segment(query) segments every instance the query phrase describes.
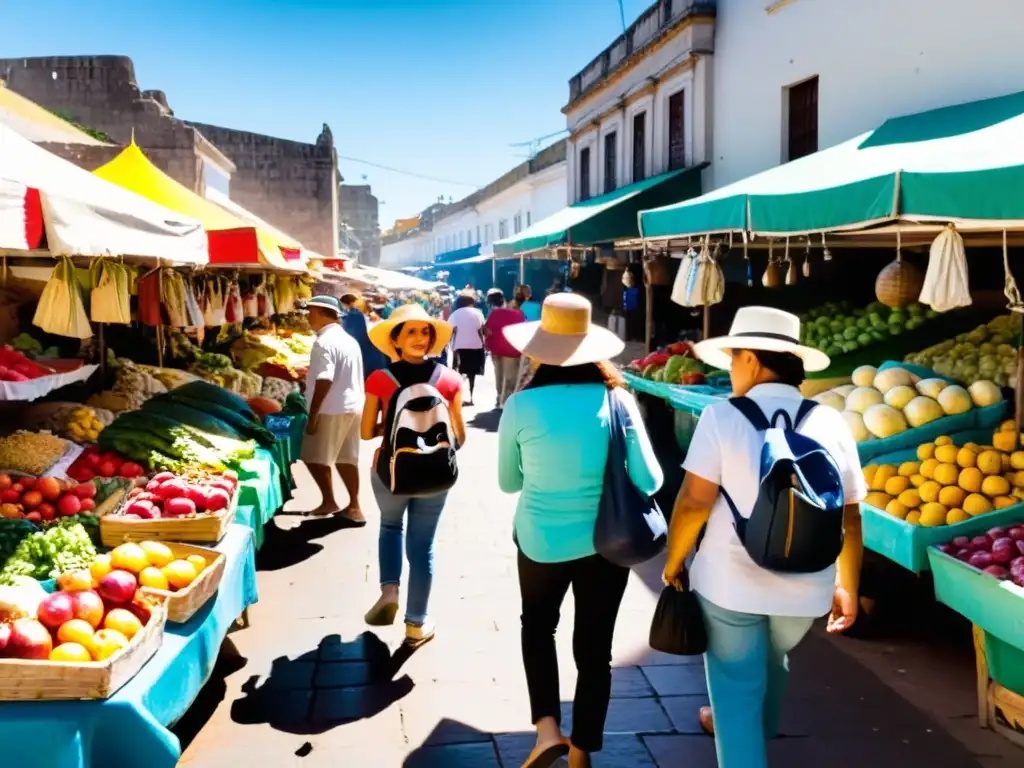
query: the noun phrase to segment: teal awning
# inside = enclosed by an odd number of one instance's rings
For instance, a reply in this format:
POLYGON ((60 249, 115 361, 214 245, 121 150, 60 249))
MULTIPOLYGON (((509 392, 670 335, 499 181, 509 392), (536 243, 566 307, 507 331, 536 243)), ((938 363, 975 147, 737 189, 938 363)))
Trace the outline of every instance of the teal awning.
POLYGON ((640 215, 642 236, 659 239, 741 231, 782 236, 855 229, 893 220, 974 220, 1014 222, 1024 221, 1024 197, 1019 193, 1024 175, 1024 92, 888 120, 879 128, 831 148, 766 171, 684 203, 643 211, 640 215))
POLYGON ((700 194, 702 166, 676 170, 635 183, 598 197, 566 207, 559 212, 536 223, 517 235, 497 241, 494 245, 494 252, 499 257, 566 245, 587 246, 620 240, 639 238, 638 212, 643 209, 685 200, 700 194))

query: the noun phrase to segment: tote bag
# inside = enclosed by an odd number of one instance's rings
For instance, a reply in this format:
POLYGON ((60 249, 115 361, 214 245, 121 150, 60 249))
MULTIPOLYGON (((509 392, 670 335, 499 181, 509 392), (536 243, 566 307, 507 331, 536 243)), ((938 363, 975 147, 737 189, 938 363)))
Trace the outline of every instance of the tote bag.
POLYGON ((694 593, 689 590, 688 573, 684 570, 680 576, 680 590, 672 585, 666 586, 661 593, 652 622, 649 635, 649 644, 652 649, 670 654, 689 656, 703 654, 707 649, 707 636, 701 607, 694 593))
POLYGON ((642 563, 656 556, 665 548, 667 540, 667 523, 654 498, 641 492, 632 481, 627 470, 626 428, 630 426, 630 416, 624 405, 611 391, 606 396, 609 431, 609 445, 602 493, 594 533, 594 543, 597 553, 611 562, 626 567, 642 563))

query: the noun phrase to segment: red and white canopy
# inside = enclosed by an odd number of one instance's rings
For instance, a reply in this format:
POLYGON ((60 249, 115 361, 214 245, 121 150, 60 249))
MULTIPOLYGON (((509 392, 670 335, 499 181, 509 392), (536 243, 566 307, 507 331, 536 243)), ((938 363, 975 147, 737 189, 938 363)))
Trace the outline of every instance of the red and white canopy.
POLYGON ((0 123, 0 249, 31 251, 39 247, 45 231, 47 251, 52 255, 85 256, 119 256, 156 259, 179 264, 204 264, 208 261, 207 238, 201 224, 104 180, 32 143, 0 123))

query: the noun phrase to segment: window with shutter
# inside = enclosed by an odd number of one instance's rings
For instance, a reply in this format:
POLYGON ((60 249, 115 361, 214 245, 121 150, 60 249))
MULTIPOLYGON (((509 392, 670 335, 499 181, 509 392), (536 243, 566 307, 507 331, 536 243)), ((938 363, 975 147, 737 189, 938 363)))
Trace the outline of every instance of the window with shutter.
POLYGON ((788 88, 788 155, 786 159, 791 161, 818 151, 818 90, 819 80, 817 76, 788 88))
POLYGON ((590 147, 584 147, 579 154, 579 193, 578 197, 581 202, 589 199, 591 194, 590 181, 590 147))
POLYGON ((634 116, 633 121, 632 152, 632 181, 637 182, 645 179, 646 159, 645 125, 646 117, 646 112, 640 112, 634 116))
POLYGON ((604 185, 603 192, 608 193, 614 191, 617 187, 617 132, 612 132, 606 134, 604 141, 604 185))
POLYGON ((685 106, 684 97, 685 91, 680 91, 670 97, 668 103, 668 139, 669 145, 668 169, 673 170, 685 168, 685 106))

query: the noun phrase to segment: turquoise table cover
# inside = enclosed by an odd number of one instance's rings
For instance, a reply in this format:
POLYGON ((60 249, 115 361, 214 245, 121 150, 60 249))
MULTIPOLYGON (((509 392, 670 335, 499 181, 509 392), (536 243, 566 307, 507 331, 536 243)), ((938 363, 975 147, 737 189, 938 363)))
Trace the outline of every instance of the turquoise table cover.
POLYGON ((263 526, 280 510, 284 503, 284 497, 281 482, 281 470, 271 453, 264 449, 257 449, 256 456, 242 463, 239 484, 239 505, 253 506, 255 510, 251 525, 256 534, 256 545, 261 547, 263 539, 263 526))
POLYGON ((28 702, 0 702, 0 743, 4 744, 0 765, 22 768, 175 768, 181 754, 177 737, 168 730, 189 708, 212 673, 222 643, 230 627, 246 607, 257 601, 253 531, 245 526, 231 525, 226 536, 215 548, 227 556, 225 572, 217 594, 186 625, 167 624, 162 646, 140 673, 106 701, 28 702))

